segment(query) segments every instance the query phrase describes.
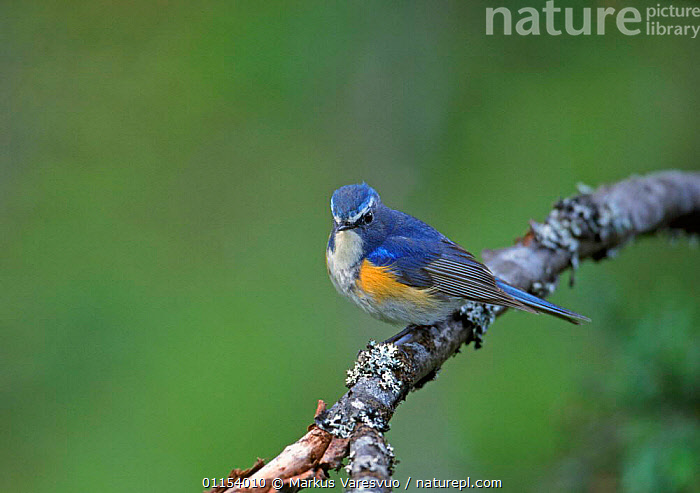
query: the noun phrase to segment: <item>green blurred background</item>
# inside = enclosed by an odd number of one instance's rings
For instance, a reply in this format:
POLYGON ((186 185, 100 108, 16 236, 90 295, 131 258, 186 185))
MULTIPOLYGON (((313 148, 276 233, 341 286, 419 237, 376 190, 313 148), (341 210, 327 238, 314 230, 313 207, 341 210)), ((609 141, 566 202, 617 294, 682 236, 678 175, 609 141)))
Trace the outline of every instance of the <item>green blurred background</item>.
MULTIPOLYGON (((0 176, 2 369, 1 382, 3 491, 46 489, 62 492, 88 487, 117 492, 132 490, 200 491, 203 477, 224 477, 232 467, 248 467, 257 457, 270 458, 305 431, 319 398, 331 403, 343 393, 344 373, 369 338, 384 339, 399 330, 372 319, 336 294, 325 273, 324 251, 331 220, 327 201, 336 186, 365 180, 379 190, 385 202, 426 220, 474 252, 506 246, 525 231, 529 219, 543 220, 555 199, 575 193, 576 182, 596 185, 663 168, 698 169, 700 109, 700 55, 697 38, 622 37, 610 20, 606 36, 484 36, 485 2, 96 2, 4 2, 0 8, 0 176)), ((493 326, 481 351, 468 349, 446 364, 438 380, 408 398, 394 417, 388 437, 400 459, 395 478, 500 479, 507 491, 689 491, 698 486, 700 384, 697 285, 700 253, 687 242, 660 237, 636 241, 613 260, 581 266, 573 290, 564 281, 552 300, 591 317, 594 323, 577 328, 552 319, 511 312, 493 326)))

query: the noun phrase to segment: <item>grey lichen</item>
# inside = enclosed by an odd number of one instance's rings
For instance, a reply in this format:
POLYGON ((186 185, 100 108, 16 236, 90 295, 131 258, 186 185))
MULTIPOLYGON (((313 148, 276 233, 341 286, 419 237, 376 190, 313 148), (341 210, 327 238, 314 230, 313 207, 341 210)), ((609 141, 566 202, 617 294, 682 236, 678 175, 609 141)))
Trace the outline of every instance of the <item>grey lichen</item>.
POLYGON ((556 283, 552 282, 538 281, 534 281, 531 287, 531 293, 537 296, 544 298, 551 294, 556 289, 556 283))
POLYGON ((474 328, 475 349, 479 349, 483 345, 483 341, 488 328, 495 320, 496 315, 495 306, 470 301, 461 306, 460 311, 460 316, 465 320, 473 324, 474 328))
POLYGON ((494 306, 485 304, 469 301, 460 307, 460 314, 462 317, 475 325, 480 326, 486 329, 495 319, 494 306))
MULTIPOLYGON (((398 462, 395 456, 394 449, 390 444, 381 439, 376 439, 372 436, 364 435, 357 439, 356 443, 351 448, 345 470, 348 474, 357 476, 363 472, 378 472, 383 473, 382 469, 388 470, 388 476, 392 476, 394 472, 394 466, 398 462), (379 449, 379 453, 357 455, 355 447, 368 451, 368 447, 379 449)), ((383 438, 383 433, 379 435, 383 438)))
POLYGON ((578 207, 578 204, 566 204, 571 199, 564 199, 557 204, 553 210, 542 224, 534 222, 531 224, 532 230, 539 243, 552 250, 556 250, 563 249, 574 254, 578 251, 579 243, 578 238, 581 234, 581 230, 582 222, 575 217, 580 216, 584 222, 586 217, 592 215, 591 210, 583 207, 578 207), (578 210, 572 215, 564 212, 567 205, 578 210))
POLYGON ((632 229, 633 225, 629 216, 621 211, 614 203, 607 203, 600 209, 601 213, 598 223, 599 228, 596 232, 602 240, 606 240, 612 236, 624 236, 632 229))
POLYGON ((368 426, 371 428, 376 429, 382 431, 388 431, 390 427, 386 419, 372 409, 360 411, 355 418, 357 422, 368 426))
POLYGON ((387 419, 374 409, 355 399, 350 405, 359 412, 353 413, 350 419, 344 418, 342 413, 331 413, 316 419, 317 425, 322 429, 340 438, 350 438, 354 432, 358 425, 365 425, 379 431, 388 431, 390 427, 387 419))
POLYGON ((333 414, 330 416, 325 416, 319 420, 317 418, 317 423, 322 429, 327 431, 335 436, 342 438, 350 438, 355 428, 356 422, 352 420, 345 422, 341 414, 333 414))
POLYGON ((630 218, 612 202, 597 204, 588 193, 571 198, 563 199, 556 203, 544 223, 531 223, 532 231, 540 244, 552 250, 564 250, 571 253, 571 264, 575 269, 578 265, 578 253, 581 239, 591 239, 604 242, 613 237, 623 238, 632 226, 630 218))
POLYGON ((403 364, 399 357, 400 351, 393 343, 385 343, 379 344, 372 339, 368 344, 367 349, 362 351, 355 363, 353 368, 347 371, 346 386, 349 388, 356 384, 362 377, 372 378, 379 377, 379 385, 384 390, 390 390, 397 393, 401 392, 403 384, 396 374, 403 364))
POLYGON ((350 438, 358 425, 365 425, 379 431, 388 431, 390 414, 384 409, 381 398, 366 400, 368 390, 373 393, 382 392, 387 393, 383 397, 391 401, 404 391, 404 384, 400 377, 403 372, 405 354, 392 343, 378 343, 373 340, 368 343, 367 349, 360 352, 354 367, 347 372, 346 385, 352 390, 347 394, 348 399, 343 406, 335 406, 319 415, 316 419, 316 424, 321 428, 338 437, 350 438))

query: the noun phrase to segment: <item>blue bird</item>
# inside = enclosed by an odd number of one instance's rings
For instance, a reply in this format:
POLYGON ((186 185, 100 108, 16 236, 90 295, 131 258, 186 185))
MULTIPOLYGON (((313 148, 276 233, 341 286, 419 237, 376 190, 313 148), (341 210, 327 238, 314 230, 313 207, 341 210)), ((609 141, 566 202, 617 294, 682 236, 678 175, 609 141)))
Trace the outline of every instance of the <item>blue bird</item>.
POLYGON ((372 316, 390 323, 429 325, 448 317, 468 300, 518 309, 533 313, 546 313, 577 324, 591 319, 555 305, 514 287, 499 279, 470 253, 430 226, 409 215, 385 206, 376 191, 366 184, 343 186, 334 192, 331 199, 331 210, 334 221, 326 252, 327 267, 331 281, 339 293, 348 297, 372 316))

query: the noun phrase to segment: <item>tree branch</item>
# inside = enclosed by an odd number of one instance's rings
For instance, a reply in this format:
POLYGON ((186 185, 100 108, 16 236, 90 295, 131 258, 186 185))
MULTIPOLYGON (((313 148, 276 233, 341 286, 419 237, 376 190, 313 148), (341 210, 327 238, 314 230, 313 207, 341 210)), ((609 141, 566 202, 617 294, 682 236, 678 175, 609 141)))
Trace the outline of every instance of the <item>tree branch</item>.
MULTIPOLYGON (((273 491, 272 478, 283 478, 285 491, 295 491, 311 484, 303 481, 326 479, 330 469, 339 469, 350 448, 355 454, 348 471, 352 479, 370 478, 389 479, 393 457, 381 434, 389 429, 389 422, 398 405, 410 391, 417 390, 434 377, 442 364, 464 344, 474 343, 479 348, 488 327, 504 309, 470 302, 449 319, 431 326, 410 326, 384 343, 378 344, 373 341, 360 354, 346 381, 348 392, 328 410, 320 403, 315 419, 307 434, 264 467, 245 471, 233 470, 230 477, 239 478, 266 479, 265 487, 251 488, 238 487, 211 490, 231 493, 242 491, 273 491)), ((559 275, 570 267, 575 269, 581 259, 591 258, 597 260, 611 256, 633 237, 652 234, 665 229, 679 229, 689 233, 700 233, 700 172, 663 171, 643 177, 635 177, 594 190, 582 189, 580 195, 558 201, 543 224, 532 222, 529 231, 511 247, 483 253, 485 263, 495 274, 515 286, 543 297, 554 290, 559 275)), ((390 491, 381 486, 357 488, 377 491, 390 491)))
POLYGON ((352 480, 345 491, 349 493, 363 492, 386 493, 391 491, 391 477, 393 473, 394 458, 393 448, 385 442, 383 434, 377 430, 365 425, 360 425, 353 434, 350 443, 349 463, 346 468, 352 480))

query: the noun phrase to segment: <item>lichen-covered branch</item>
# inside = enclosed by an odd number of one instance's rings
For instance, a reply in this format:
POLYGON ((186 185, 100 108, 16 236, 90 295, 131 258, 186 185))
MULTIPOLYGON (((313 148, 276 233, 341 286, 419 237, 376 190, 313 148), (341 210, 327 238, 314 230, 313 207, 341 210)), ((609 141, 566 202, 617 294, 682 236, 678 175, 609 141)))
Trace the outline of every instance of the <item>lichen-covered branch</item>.
MULTIPOLYGON (((410 326, 384 343, 371 342, 360 355, 346 382, 349 391, 328 410, 320 407, 309 433, 264 467, 246 477, 268 478, 268 487, 274 477, 285 478, 285 490, 292 491, 305 485, 299 482, 291 483, 293 478, 326 478, 329 470, 338 468, 348 451, 348 441, 370 453, 363 453, 365 463, 374 452, 376 464, 383 463, 386 449, 364 447, 361 438, 371 436, 367 430, 387 431, 390 420, 398 405, 411 391, 421 388, 462 345, 473 342, 478 349, 487 329, 504 309, 468 302, 449 319, 429 327, 410 326)), ((596 260, 609 257, 632 238, 666 229, 678 229, 691 233, 700 233, 700 172, 665 171, 641 177, 635 177, 594 190, 583 189, 579 195, 558 201, 543 224, 531 223, 530 230, 510 248, 483 252, 484 261, 494 273, 514 286, 544 297, 553 290, 561 273, 588 258, 596 260)), ((367 476, 367 469, 353 464, 349 471, 352 479, 367 476)), ((241 487, 228 489, 227 493, 245 490, 241 487)))
POLYGON ((350 440, 349 462, 346 468, 351 479, 347 485, 346 492, 351 493, 367 492, 380 493, 386 493, 391 491, 393 486, 391 478, 393 471, 394 459, 393 448, 385 441, 382 433, 377 430, 365 425, 360 425, 350 440))

